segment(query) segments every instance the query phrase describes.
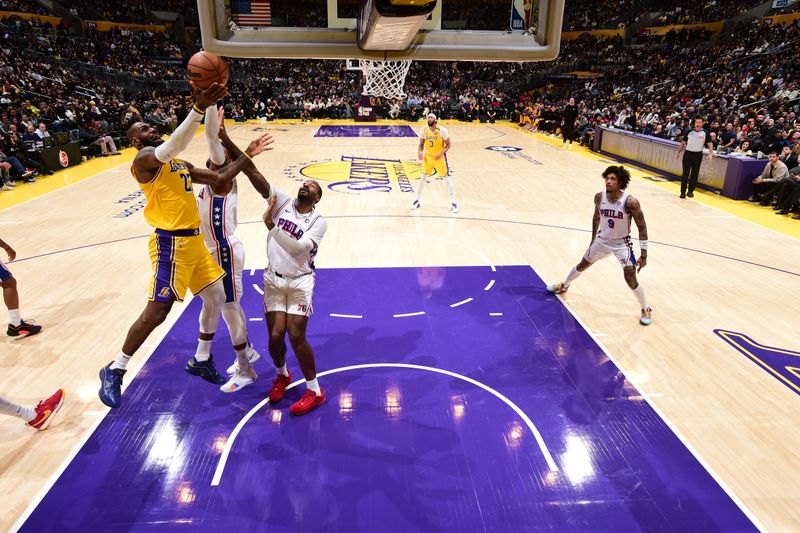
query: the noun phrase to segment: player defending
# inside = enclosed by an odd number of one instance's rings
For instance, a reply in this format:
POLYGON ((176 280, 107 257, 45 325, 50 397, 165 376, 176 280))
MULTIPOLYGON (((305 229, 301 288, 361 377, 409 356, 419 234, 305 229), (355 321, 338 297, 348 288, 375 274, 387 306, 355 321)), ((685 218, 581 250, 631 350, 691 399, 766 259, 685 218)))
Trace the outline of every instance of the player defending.
POLYGON ((411 205, 412 210, 420 208, 420 199, 427 180, 435 173, 444 178, 450 194, 452 214, 458 213, 454 187, 449 172, 446 155, 452 145, 447 130, 443 127, 438 127, 436 114, 427 113, 427 124, 421 128, 419 134, 420 140, 418 152, 418 158, 423 161, 422 168, 422 173, 418 190, 415 198, 411 205))
POLYGON ((548 286, 547 291, 553 294, 562 294, 567 291, 571 283, 595 262, 611 254, 615 255, 623 267, 624 277, 639 303, 641 308, 640 323, 645 326, 650 325, 652 312, 647 303, 644 289, 637 281, 636 272, 645 267, 647 260, 648 237, 645 219, 638 200, 624 191, 630 182, 630 173, 622 166, 609 166, 603 173, 606 190, 595 195, 595 208, 592 225, 592 240, 589 248, 579 264, 572 268, 564 282, 548 286), (635 220, 639 233, 641 255, 638 262, 635 258, 630 234, 631 219, 635 220))
MULTIPOLYGON (((228 368, 229 381, 220 387, 223 392, 235 392, 254 382, 257 376, 251 364, 261 357, 250 344, 247 335, 246 316, 240 304, 243 292, 242 277, 245 261, 244 245, 234 234, 237 228, 238 194, 237 179, 218 186, 205 185, 198 196, 198 204, 201 221, 201 230, 206 246, 215 262, 222 267, 226 275, 222 281, 225 294, 225 302, 222 307, 222 316, 228 328, 236 355, 236 362, 228 368)), ((224 111, 212 105, 206 109, 205 134, 209 149, 208 169, 218 170, 229 164, 230 160, 220 141, 220 129, 224 130, 224 111)), ((204 324, 211 324, 210 310, 204 301, 200 319, 200 331, 196 358, 209 355, 214 333, 203 331, 204 324)), ((265 144, 272 144, 272 139, 269 135, 265 144)), ((218 324, 218 315, 213 323, 218 324)))
MULTIPOLYGON (((16 280, 0 258, 0 285, 3 291, 3 299, 9 314, 9 322, 7 330, 7 335, 15 338, 22 338, 36 334, 41 331, 42 326, 33 324, 22 320, 19 308, 19 297, 16 280)), ((16 258, 16 251, 0 238, 0 246, 8 255, 10 262, 16 258)))
MULTIPOLYGON (((225 291, 219 282, 225 273, 211 258, 200 235, 200 217, 192 186, 193 181, 218 187, 229 182, 246 166, 251 164, 250 159, 266 149, 268 140, 265 135, 250 143, 246 153, 219 172, 199 168, 176 158, 190 143, 208 107, 226 94, 226 88, 215 83, 205 90, 194 89, 195 105, 186 118, 166 142, 155 128, 143 122, 134 123, 128 130, 128 140, 139 151, 133 162, 132 173, 144 192, 147 202, 144 212, 145 219, 156 230, 150 239, 150 255, 153 266, 149 300, 143 312, 131 327, 121 350, 114 361, 100 371, 101 388, 98 395, 104 404, 113 408, 120 407, 122 380, 129 360, 153 330, 164 321, 174 302, 183 300, 187 289, 200 296, 209 307, 208 317, 218 319, 225 300, 225 291)), ((194 357, 186 364, 186 372, 220 385, 226 381, 217 371, 210 355, 194 357)), ((201 324, 201 331, 214 332, 216 323, 201 324)))
MULTIPOLYGON (((270 185, 255 166, 243 170, 254 187, 269 203, 263 219, 269 231, 267 242, 267 253, 269 265, 264 274, 264 304, 269 337, 269 351, 277 372, 269 396, 270 403, 275 404, 283 398, 286 388, 293 380, 287 368, 285 338, 287 333, 306 381, 307 390, 301 398, 290 407, 290 413, 297 415, 306 414, 327 400, 317 380, 314 353, 306 338, 308 319, 312 310, 312 297, 315 283, 314 260, 328 224, 316 211, 315 207, 322 195, 322 188, 315 180, 308 180, 303 183, 294 199, 270 185)), ((235 157, 238 149, 222 129, 219 136, 231 157, 235 157)))
POLYGON ((50 397, 41 401, 35 406, 26 406, 14 403, 4 397, 0 396, 0 414, 17 417, 25 421, 27 425, 32 427, 40 431, 47 429, 51 422, 62 406, 66 395, 63 389, 59 389, 50 397))

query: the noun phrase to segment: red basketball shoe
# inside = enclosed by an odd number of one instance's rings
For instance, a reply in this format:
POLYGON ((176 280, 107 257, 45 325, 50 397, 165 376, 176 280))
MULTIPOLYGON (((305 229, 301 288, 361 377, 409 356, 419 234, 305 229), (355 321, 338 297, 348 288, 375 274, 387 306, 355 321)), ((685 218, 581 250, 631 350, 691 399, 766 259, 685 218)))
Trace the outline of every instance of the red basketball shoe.
POLYGON ((291 373, 287 370, 289 375, 285 376, 278 374, 274 379, 272 388, 270 389, 269 396, 270 403, 277 403, 283 398, 286 388, 292 382, 291 373))
POLYGON ((45 430, 50 424, 52 420, 63 404, 65 396, 63 389, 59 389, 49 398, 40 402, 35 408, 36 417, 27 424, 38 430, 45 430))
POLYGON ((317 394, 308 388, 300 399, 290 407, 291 413, 298 416, 306 414, 317 407, 325 403, 326 399, 324 392, 321 388, 319 394, 317 394))

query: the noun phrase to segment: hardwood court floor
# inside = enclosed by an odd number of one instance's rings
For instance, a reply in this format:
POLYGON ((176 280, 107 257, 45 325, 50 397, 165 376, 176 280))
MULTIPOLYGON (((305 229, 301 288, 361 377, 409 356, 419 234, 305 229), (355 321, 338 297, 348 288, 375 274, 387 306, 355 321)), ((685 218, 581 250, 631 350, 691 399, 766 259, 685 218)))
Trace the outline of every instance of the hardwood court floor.
MULTIPOLYGON (((781 366, 777 375, 747 357, 747 339, 715 334, 715 330, 738 332, 765 346, 798 351, 796 298, 800 291, 800 241, 696 201, 679 199, 673 190, 642 179, 645 173, 636 172, 628 191, 641 200, 650 233, 649 263, 639 276, 654 310, 653 326, 639 327, 637 305, 613 260, 598 263, 576 281, 564 300, 614 357, 626 375, 762 525, 771 530, 800 530, 800 462, 795 448, 800 439, 798 381, 781 366), (739 339, 739 350, 726 340, 739 339)), ((277 139, 276 149, 255 160, 269 181, 293 194, 304 176, 317 178, 327 187, 319 209, 329 219, 329 229, 316 263, 323 268, 433 266, 532 265, 545 281, 559 281, 580 258, 590 240, 593 195, 602 189, 600 174, 608 163, 577 148, 568 150, 505 125, 468 125, 448 124, 454 146, 449 155, 461 212, 451 216, 445 186, 440 180, 427 185, 421 210, 409 211, 408 175, 413 188, 417 140, 403 137, 314 138, 318 125, 231 125, 231 134, 242 146, 261 129, 270 129, 277 139), (373 173, 349 173, 352 162, 352 158, 373 173)), ((0 419, 0 489, 6 496, 0 510, 0 530, 11 527, 106 411, 97 398, 97 370, 115 356, 128 327, 144 305, 150 269, 147 253, 148 229, 140 212, 138 189, 125 164, 0 213, 0 235, 18 251, 18 260, 9 266, 20 282, 23 313, 46 326, 42 335, 19 342, 0 340, 3 395, 31 403, 60 386, 67 390, 67 402, 51 429, 34 435, 16 419, 0 419)), ((264 268, 266 230, 260 222, 264 201, 241 180, 238 234, 247 247, 247 268, 264 268)), ((180 306, 134 359, 127 381, 182 310, 180 306)), ((197 165, 206 159, 204 140, 198 136, 183 156, 197 165)))

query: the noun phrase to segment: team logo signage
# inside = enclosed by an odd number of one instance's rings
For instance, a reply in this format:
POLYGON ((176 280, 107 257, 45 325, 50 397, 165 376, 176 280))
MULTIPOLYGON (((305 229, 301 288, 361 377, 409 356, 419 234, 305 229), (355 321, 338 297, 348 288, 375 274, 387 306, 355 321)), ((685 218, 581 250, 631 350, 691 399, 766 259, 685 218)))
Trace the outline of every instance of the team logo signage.
POLYGON ((490 151, 505 152, 518 152, 522 151, 522 148, 513 146, 489 146, 485 148, 490 151))
POLYGON ((421 172, 421 163, 417 161, 402 161, 398 159, 384 159, 349 156, 342 156, 340 160, 315 161, 289 167, 284 172, 289 177, 300 182, 310 179, 317 180, 331 190, 344 193, 357 194, 364 192, 381 192, 386 193, 396 190, 407 193, 413 193, 412 180, 419 180, 421 172))
POLYGON ((59 152, 59 161, 62 167, 66 167, 69 166, 69 157, 68 155, 65 151, 61 150, 59 152))
POLYGON ((522 152, 522 148, 514 146, 487 146, 486 149, 490 151, 496 152, 507 158, 512 160, 521 159, 526 161, 535 166, 541 166, 544 164, 522 152))

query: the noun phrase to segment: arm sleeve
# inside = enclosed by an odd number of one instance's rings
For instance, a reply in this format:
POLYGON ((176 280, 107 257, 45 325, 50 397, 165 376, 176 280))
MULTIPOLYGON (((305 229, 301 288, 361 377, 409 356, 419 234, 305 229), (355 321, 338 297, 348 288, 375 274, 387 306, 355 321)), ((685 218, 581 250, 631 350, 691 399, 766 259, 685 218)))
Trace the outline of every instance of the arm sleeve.
POLYGON ((217 165, 222 165, 225 161, 225 156, 223 147, 219 139, 219 119, 217 106, 215 104, 206 108, 205 117, 205 135, 208 145, 210 158, 213 163, 217 165))
POLYGON ((779 173, 774 174, 775 181, 779 181, 780 180, 788 177, 789 175, 788 169, 785 164, 782 164, 778 169, 779 173))
POLYGON ((168 140, 155 148, 155 157, 162 163, 166 163, 178 156, 181 152, 187 148, 198 128, 202 119, 203 115, 192 109, 182 123, 176 129, 168 140))
POLYGON ((281 247, 294 257, 302 255, 310 252, 318 247, 327 229, 327 222, 321 217, 299 240, 295 239, 285 232, 280 230, 277 226, 270 231, 270 236, 272 236, 281 247))

